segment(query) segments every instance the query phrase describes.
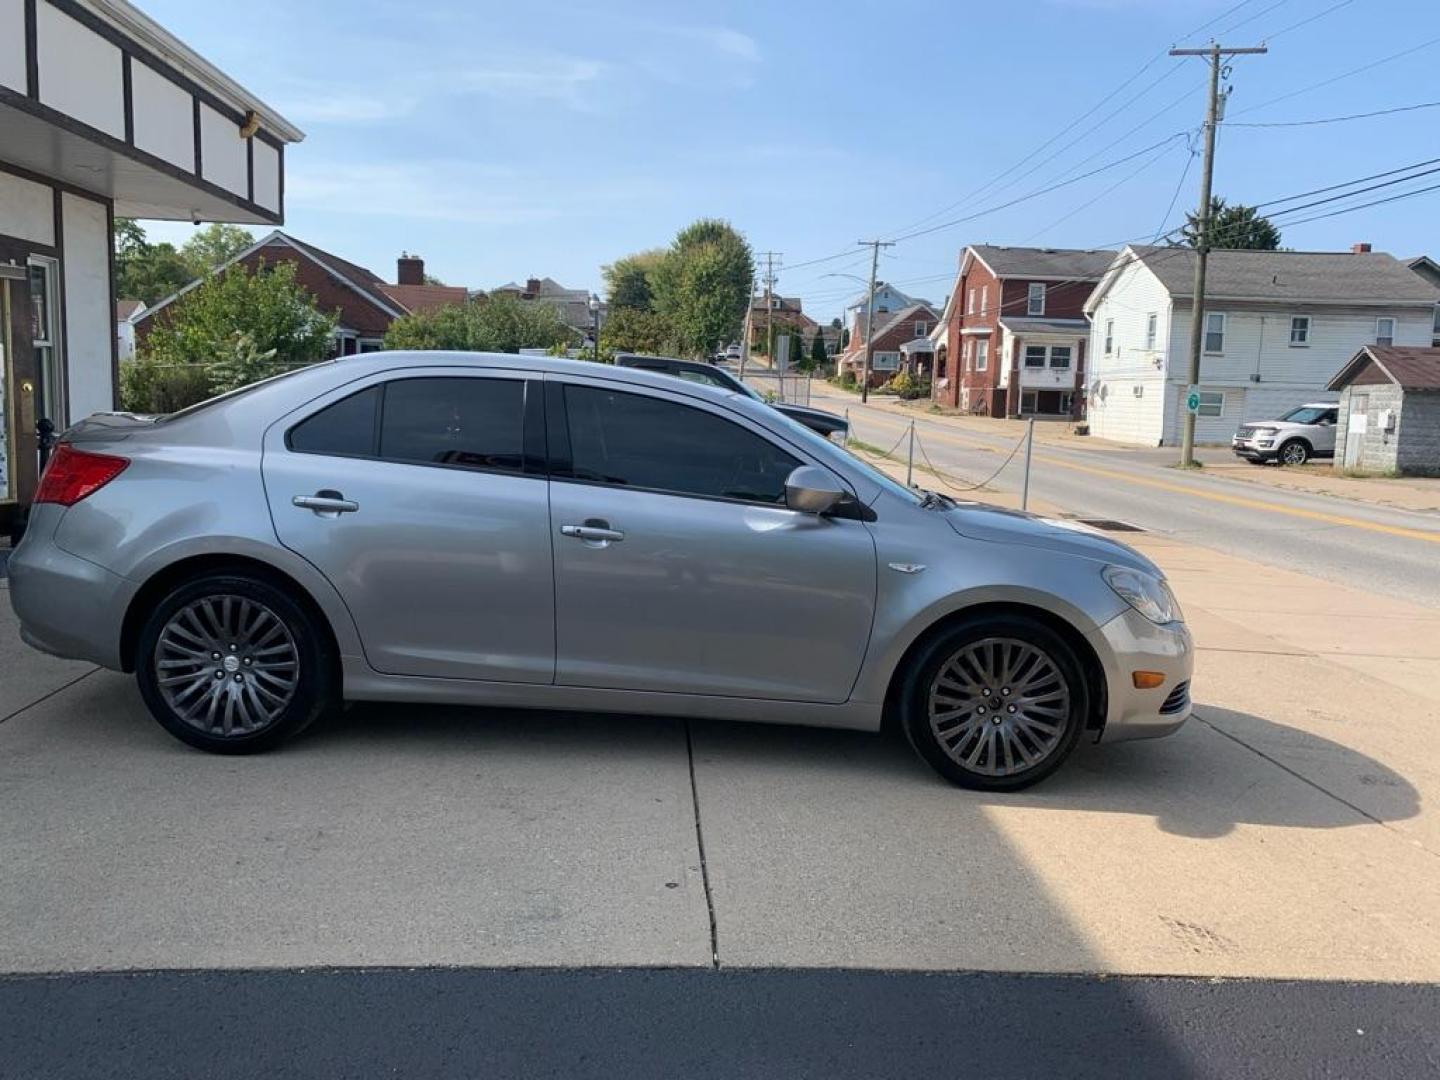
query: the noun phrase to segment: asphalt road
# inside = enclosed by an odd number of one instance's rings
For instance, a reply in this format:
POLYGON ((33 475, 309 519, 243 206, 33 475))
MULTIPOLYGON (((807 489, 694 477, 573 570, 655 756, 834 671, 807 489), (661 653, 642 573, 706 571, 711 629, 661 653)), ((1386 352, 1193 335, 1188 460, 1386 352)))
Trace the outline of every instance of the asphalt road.
MULTIPOLYGON (((1089 450, 1036 442, 1030 485, 1031 496, 1079 516, 1117 520, 1235 555, 1430 606, 1440 606, 1440 517, 1169 469, 1174 450, 1098 448, 1089 450)), ((1023 451, 1001 469, 1016 440, 918 413, 915 424, 920 443, 936 467, 959 482, 978 483, 1000 471, 988 484, 994 490, 1019 492, 1023 481, 1023 451)), ((861 403, 855 395, 820 390, 813 399, 817 407, 849 412, 854 437, 887 450, 906 432, 908 418, 861 403)), ((936 483, 926 473, 918 472, 916 482, 963 498, 963 493, 936 483)))
POLYGON ((1411 985, 797 970, 415 969, 334 969, 83 974, 0 978, 0 1078, 103 1078, 402 1077, 804 1078, 969 1077, 1001 1078, 1150 1076, 1171 1078, 1421 1077, 1440 1069, 1440 988, 1411 985))

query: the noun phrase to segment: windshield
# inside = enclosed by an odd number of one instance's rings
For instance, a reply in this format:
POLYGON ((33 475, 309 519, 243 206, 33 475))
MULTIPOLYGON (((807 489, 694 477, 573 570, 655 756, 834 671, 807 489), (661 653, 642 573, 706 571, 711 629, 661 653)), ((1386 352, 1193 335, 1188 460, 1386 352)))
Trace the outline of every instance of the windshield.
POLYGON ((1302 424, 1313 424, 1317 422, 1329 413, 1330 409, 1311 406, 1303 406, 1292 410, 1279 418, 1280 420, 1302 424))

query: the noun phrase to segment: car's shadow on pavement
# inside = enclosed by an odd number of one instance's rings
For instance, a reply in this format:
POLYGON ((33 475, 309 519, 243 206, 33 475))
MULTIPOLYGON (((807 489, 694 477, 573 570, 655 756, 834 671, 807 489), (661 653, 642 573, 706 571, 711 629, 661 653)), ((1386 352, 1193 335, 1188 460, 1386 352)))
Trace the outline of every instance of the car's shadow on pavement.
MULTIPOLYGON (((1225 837, 1239 824, 1324 829, 1409 819, 1420 812, 1420 794, 1403 776, 1373 758, 1321 736, 1260 717, 1202 704, 1182 730, 1169 738, 1096 746, 1085 740, 1057 773, 1028 791, 995 794, 955 789, 954 797, 976 804, 1151 816, 1164 832, 1195 838, 1225 837)), ((628 715, 557 713, 496 709, 363 703, 322 721, 284 752, 322 753, 338 745, 362 743, 390 753, 408 746, 433 753, 437 739, 453 744, 455 751, 504 749, 508 753, 544 752, 549 743, 609 756, 626 743, 647 742, 672 725, 677 738, 684 738, 686 721, 628 715)), ((715 721, 690 721, 696 761, 701 765, 734 762, 773 773, 779 784, 791 770, 828 774, 838 786, 877 783, 894 793, 898 785, 948 786, 912 754, 902 736, 715 721)))

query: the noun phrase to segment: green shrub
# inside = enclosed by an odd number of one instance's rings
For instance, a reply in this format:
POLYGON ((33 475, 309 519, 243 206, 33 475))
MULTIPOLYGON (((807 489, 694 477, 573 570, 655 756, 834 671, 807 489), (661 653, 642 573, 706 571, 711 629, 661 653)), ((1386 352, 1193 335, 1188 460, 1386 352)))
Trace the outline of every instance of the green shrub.
POLYGON ((141 413, 171 413, 213 396, 208 370, 199 364, 166 362, 150 358, 136 358, 120 364, 120 405, 123 410, 141 413))

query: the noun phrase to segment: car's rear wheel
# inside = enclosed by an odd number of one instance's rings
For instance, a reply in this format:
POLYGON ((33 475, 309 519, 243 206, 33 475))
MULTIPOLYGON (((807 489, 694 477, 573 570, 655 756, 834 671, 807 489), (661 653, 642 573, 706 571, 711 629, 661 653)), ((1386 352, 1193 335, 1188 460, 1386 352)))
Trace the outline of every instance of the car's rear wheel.
POLYGON ((1059 767, 1075 746, 1088 713, 1089 690, 1076 654, 1062 636, 1040 621, 1023 615, 992 615, 966 621, 941 633, 916 656, 905 685, 901 707, 903 727, 915 751, 944 777, 960 786, 985 790, 1017 790, 1038 782, 1059 767))
POLYGON ((246 574, 222 574, 198 578, 182 584, 165 597, 147 619, 139 637, 136 668, 138 686, 153 716, 175 737, 195 747, 217 753, 252 753, 269 749, 303 729, 323 711, 332 696, 333 662, 323 630, 307 609, 274 583, 246 574))
POLYGON ((1283 443, 1278 455, 1278 459, 1282 465, 1295 466, 1306 464, 1311 455, 1310 448, 1303 440, 1295 439, 1283 443))

